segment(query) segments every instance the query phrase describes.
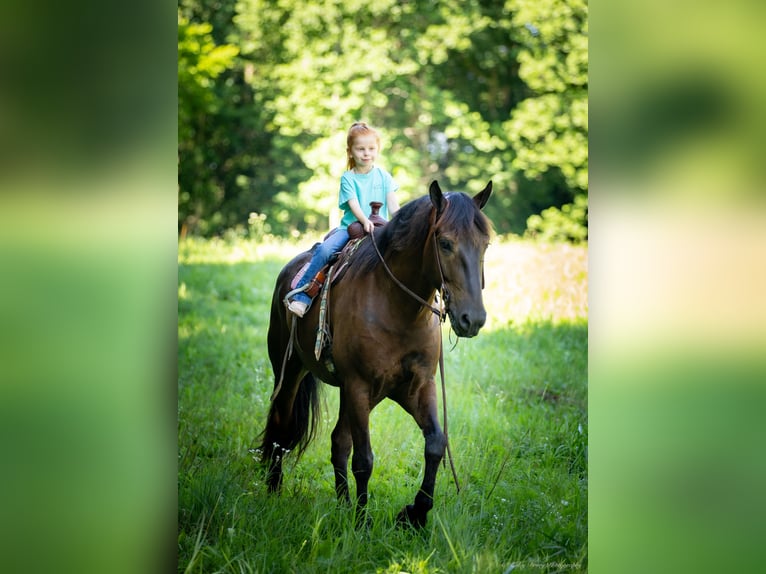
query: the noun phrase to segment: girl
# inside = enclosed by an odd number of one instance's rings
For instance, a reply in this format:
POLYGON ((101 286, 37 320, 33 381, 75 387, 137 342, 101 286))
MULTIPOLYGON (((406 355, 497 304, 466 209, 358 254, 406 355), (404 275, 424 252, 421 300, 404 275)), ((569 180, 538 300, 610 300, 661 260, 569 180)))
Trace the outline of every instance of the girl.
MULTIPOLYGON (((296 290, 303 288, 327 262, 334 252, 340 251, 349 239, 348 226, 355 221, 359 221, 366 233, 372 232, 375 226, 368 218, 371 212, 370 202, 376 201, 383 203, 379 215, 388 220, 400 208, 395 193, 399 187, 388 172, 374 165, 380 149, 380 137, 377 131, 363 122, 355 122, 347 133, 347 146, 348 170, 341 177, 339 196, 339 207, 344 212, 339 226, 331 232, 315 251, 308 267, 297 285, 296 290)), ((303 317, 312 300, 304 291, 298 292, 289 302, 287 309, 299 317, 303 317)))

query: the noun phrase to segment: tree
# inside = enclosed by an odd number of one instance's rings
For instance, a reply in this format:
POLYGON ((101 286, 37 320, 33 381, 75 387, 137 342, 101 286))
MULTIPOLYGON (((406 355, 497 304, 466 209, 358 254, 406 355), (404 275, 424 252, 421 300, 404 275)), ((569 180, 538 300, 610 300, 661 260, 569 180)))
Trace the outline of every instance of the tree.
MULTIPOLYGON (((533 92, 532 96, 520 102, 504 125, 516 154, 512 164, 531 179, 554 169, 560 171, 568 188, 569 200, 564 203, 564 211, 556 216, 553 211, 547 210, 547 221, 567 221, 580 216, 577 224, 587 230, 588 152, 588 102, 587 98, 588 76, 588 13, 586 0, 508 0, 508 7, 513 13, 512 24, 517 30, 525 29, 524 44, 518 55, 520 76, 533 92)), ((562 208, 562 203, 553 203, 553 209, 562 208)), ((536 225, 540 219, 531 219, 536 225)))
POLYGON ((215 81, 227 68, 231 67, 238 50, 234 45, 215 45, 211 33, 212 27, 206 23, 191 23, 178 12, 178 103, 179 177, 179 230, 185 233, 187 228, 196 226, 219 207, 223 198, 223 190, 213 181, 194 177, 216 162, 216 158, 207 144, 212 130, 207 118, 219 112, 224 105, 215 88, 215 81))
MULTIPOLYGON (((196 233, 212 233, 229 226, 244 225, 251 211, 266 214, 266 224, 275 232, 327 227, 327 214, 336 206, 338 179, 345 168, 345 133, 351 122, 364 119, 382 130, 384 137, 383 163, 402 185, 401 201, 423 194, 431 180, 438 179, 445 188, 478 192, 492 177, 497 192, 487 209, 499 232, 523 232, 529 215, 572 202, 576 193, 587 194, 587 8, 582 0, 463 0, 380 0, 374 3, 343 0, 182 0, 182 14, 196 21, 216 23, 208 33, 213 46, 236 46, 239 52, 206 88, 208 103, 179 113, 179 200, 188 199, 183 212, 197 218, 196 233)), ((181 49, 179 44, 179 95, 181 99, 181 49)))

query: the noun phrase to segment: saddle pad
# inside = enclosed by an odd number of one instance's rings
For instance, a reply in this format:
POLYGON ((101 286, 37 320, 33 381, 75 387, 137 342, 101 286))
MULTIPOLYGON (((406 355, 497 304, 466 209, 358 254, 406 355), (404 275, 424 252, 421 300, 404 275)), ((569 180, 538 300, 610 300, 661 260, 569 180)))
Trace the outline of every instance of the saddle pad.
POLYGON ((290 289, 292 290, 296 289, 298 283, 305 273, 310 263, 310 259, 302 266, 292 280, 290 285, 290 289))
POLYGON ((337 258, 331 279, 331 284, 334 285, 338 283, 345 273, 352 258, 355 252, 360 245, 365 240, 366 236, 359 238, 350 240, 344 247, 337 258))

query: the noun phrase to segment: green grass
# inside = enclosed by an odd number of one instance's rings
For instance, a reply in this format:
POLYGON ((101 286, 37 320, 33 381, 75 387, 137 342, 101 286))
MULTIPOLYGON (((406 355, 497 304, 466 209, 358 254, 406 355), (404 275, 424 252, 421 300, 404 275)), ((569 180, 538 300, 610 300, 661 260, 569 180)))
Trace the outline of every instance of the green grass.
POLYGON ((339 572, 408 573, 497 572, 587 572, 587 255, 584 247, 546 246, 497 238, 487 253, 485 302, 490 319, 476 339, 460 339, 454 348, 445 328, 445 355, 451 444, 462 489, 458 495, 448 469, 439 470, 434 507, 422 532, 398 529, 394 518, 403 505, 411 503, 423 477, 423 439, 413 420, 396 405, 387 400, 371 413, 371 438, 376 461, 370 485, 369 524, 356 524, 353 510, 335 502, 329 438, 337 413, 337 389, 325 386, 323 419, 319 434, 300 461, 288 459, 282 495, 268 496, 257 463, 256 443, 264 424, 274 378, 265 347, 271 292, 277 273, 289 258, 312 243, 305 239, 299 244, 185 240, 179 247, 178 536, 180 572, 339 572))

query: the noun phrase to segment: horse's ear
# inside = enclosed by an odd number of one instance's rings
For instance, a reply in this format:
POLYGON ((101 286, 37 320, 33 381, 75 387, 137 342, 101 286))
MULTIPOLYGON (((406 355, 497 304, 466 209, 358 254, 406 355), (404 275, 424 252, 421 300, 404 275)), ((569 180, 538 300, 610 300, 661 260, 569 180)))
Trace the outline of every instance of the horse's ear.
POLYGON ((481 209, 485 206, 491 194, 492 190, 492 181, 489 181, 487 185, 481 192, 476 195, 473 199, 478 208, 481 209))
POLYGON ((435 179, 431 184, 429 188, 429 192, 432 204, 433 204, 436 210, 436 215, 437 219, 445 207, 446 206, 446 202, 441 189, 437 181, 435 179))

